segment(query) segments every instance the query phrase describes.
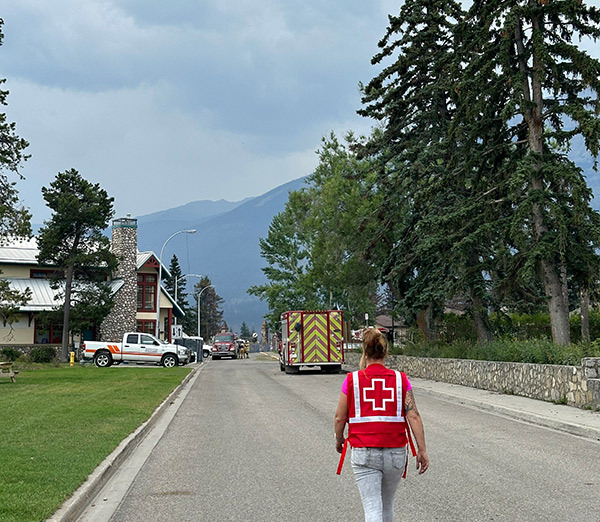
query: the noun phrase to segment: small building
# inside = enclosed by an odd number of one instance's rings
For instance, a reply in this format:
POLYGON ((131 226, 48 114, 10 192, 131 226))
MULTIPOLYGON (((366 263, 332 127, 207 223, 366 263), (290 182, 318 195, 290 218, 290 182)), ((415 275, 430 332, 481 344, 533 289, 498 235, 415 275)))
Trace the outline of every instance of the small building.
POLYGON ((393 335, 394 343, 398 343, 401 344, 405 342, 409 339, 409 329, 401 319, 394 319, 389 315, 386 314, 376 315, 375 324, 376 327, 388 336, 388 340, 391 340, 392 332, 393 330, 393 335))
MULTIPOLYGON (((124 332, 131 330, 155 334, 159 260, 153 252, 139 252, 137 248, 137 220, 129 217, 114 220, 112 227, 111 249, 120 262, 109 283, 115 299, 113 308, 102 324, 82 333, 80 340, 92 340, 121 341, 124 332)), ((16 321, 10 325, 0 322, 0 345, 29 347, 40 344, 61 344, 62 325, 42 326, 37 319, 40 312, 54 310, 59 302, 55 298, 58 292, 51 288, 48 276, 55 271, 53 266, 39 265, 37 261, 38 250, 36 237, 29 240, 9 240, 0 245, 0 278, 8 280, 11 288, 21 291, 30 288, 31 298, 27 304, 19 308, 16 321)), ((183 317, 183 311, 161 285, 160 314, 160 338, 171 341, 171 327, 174 317, 183 317)), ((169 277, 169 269, 163 265, 162 273, 169 277)))

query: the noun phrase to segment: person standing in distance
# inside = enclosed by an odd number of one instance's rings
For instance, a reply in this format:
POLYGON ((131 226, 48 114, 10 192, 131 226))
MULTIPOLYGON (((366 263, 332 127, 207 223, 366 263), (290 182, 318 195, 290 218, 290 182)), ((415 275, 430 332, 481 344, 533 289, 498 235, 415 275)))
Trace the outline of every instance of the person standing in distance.
POLYGON ((344 430, 348 422, 348 442, 352 449, 351 462, 364 510, 365 522, 391 522, 393 518, 393 499, 401 478, 406 475, 407 457, 407 445, 410 439, 407 421, 417 441, 416 467, 420 475, 429 468, 423 424, 416 405, 411 385, 405 374, 385 367, 384 362, 388 352, 387 341, 380 331, 374 328, 363 331, 363 353, 360 363, 360 370, 346 375, 334 419, 334 426, 337 452, 342 453, 345 441, 344 430))

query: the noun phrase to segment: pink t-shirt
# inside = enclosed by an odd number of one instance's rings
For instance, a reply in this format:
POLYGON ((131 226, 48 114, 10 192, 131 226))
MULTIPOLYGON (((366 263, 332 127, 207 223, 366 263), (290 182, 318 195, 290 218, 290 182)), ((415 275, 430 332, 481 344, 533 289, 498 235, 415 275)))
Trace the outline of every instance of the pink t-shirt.
MULTIPOLYGON (((343 382, 341 389, 342 393, 346 394, 347 396, 348 388, 348 374, 347 374, 343 382)), ((407 376, 407 380, 408 384, 407 387, 407 391, 412 389, 412 386, 407 376)))

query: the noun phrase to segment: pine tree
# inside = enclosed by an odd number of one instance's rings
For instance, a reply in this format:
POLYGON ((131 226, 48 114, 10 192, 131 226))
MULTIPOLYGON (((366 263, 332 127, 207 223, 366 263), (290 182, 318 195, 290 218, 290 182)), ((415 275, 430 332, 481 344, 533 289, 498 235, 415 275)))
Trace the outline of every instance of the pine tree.
POLYGON ((92 285, 102 286, 106 277, 116 268, 117 258, 111 253, 109 239, 102 233, 108 226, 113 214, 113 199, 97 184, 93 184, 82 178, 76 170, 72 169, 58 174, 48 187, 42 187, 42 194, 48 206, 53 212, 51 217, 39 231, 38 241, 39 251, 37 260, 41 264, 50 264, 56 267, 56 282, 63 288, 63 327, 61 357, 63 361, 67 361, 70 326, 69 321, 74 295, 92 285))
MULTIPOLYGON (((550 314, 553 340, 559 344, 568 344, 570 339, 568 292, 567 287, 569 238, 571 208, 578 208, 581 217, 591 223, 596 219, 590 205, 586 182, 580 170, 564 166, 568 163, 566 153, 575 137, 581 136, 590 155, 597 157, 600 140, 600 118, 597 111, 600 82, 600 62, 574 43, 577 38, 600 38, 600 11, 594 7, 589 7, 581 0, 554 2, 527 0, 506 0, 492 3, 479 0, 473 3, 465 30, 469 33, 472 45, 465 71, 465 85, 472 107, 490 103, 489 98, 499 91, 499 81, 510 89, 506 99, 493 101, 503 105, 502 116, 512 138, 512 151, 506 158, 513 209, 511 228, 515 246, 526 259, 524 264, 530 272, 538 273, 544 288, 550 314), (495 69, 499 74, 489 75, 489 69, 495 69)), ((480 120, 480 128, 488 123, 480 120)))
POLYGON ((182 325, 183 331, 190 335, 197 330, 196 318, 196 311, 188 304, 188 294, 186 291, 187 278, 183 274, 177 257, 174 253, 171 259, 169 268, 170 276, 165 278, 165 287, 169 293, 176 301, 178 305, 183 311, 184 315, 178 322, 182 325))
MULTIPOLYGON (((459 3, 436 0, 410 0, 403 5, 398 16, 390 16, 386 34, 379 44, 381 51, 371 61, 375 65, 391 62, 364 88, 363 105, 358 114, 382 121, 383 129, 373 134, 362 148, 362 153, 371 157, 379 164, 374 189, 382 198, 378 219, 383 225, 376 238, 379 244, 387 245, 387 249, 378 251, 373 260, 378 266, 381 281, 388 285, 403 315, 414 316, 422 310, 431 318, 442 310, 444 301, 455 292, 457 262, 450 258, 455 241, 457 225, 464 226, 464 186, 453 171, 455 152, 449 139, 449 132, 456 109, 454 94, 456 83, 455 28, 464 15, 459 3)), ((428 337, 435 336, 431 320, 426 322, 424 334, 428 337)), ((468 258, 477 257, 469 253, 468 258)))
POLYGON ((241 323, 240 330, 240 336, 242 339, 249 340, 251 339, 251 333, 248 326, 245 322, 245 321, 241 323))

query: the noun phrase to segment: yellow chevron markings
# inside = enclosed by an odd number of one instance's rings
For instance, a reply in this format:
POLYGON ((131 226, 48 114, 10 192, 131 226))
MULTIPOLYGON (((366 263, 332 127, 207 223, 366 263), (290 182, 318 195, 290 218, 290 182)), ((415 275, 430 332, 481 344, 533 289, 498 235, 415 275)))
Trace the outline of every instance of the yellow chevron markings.
POLYGON ((327 342, 327 316, 323 314, 314 314, 307 317, 305 323, 305 360, 308 362, 320 362, 327 361, 328 357, 327 342))

